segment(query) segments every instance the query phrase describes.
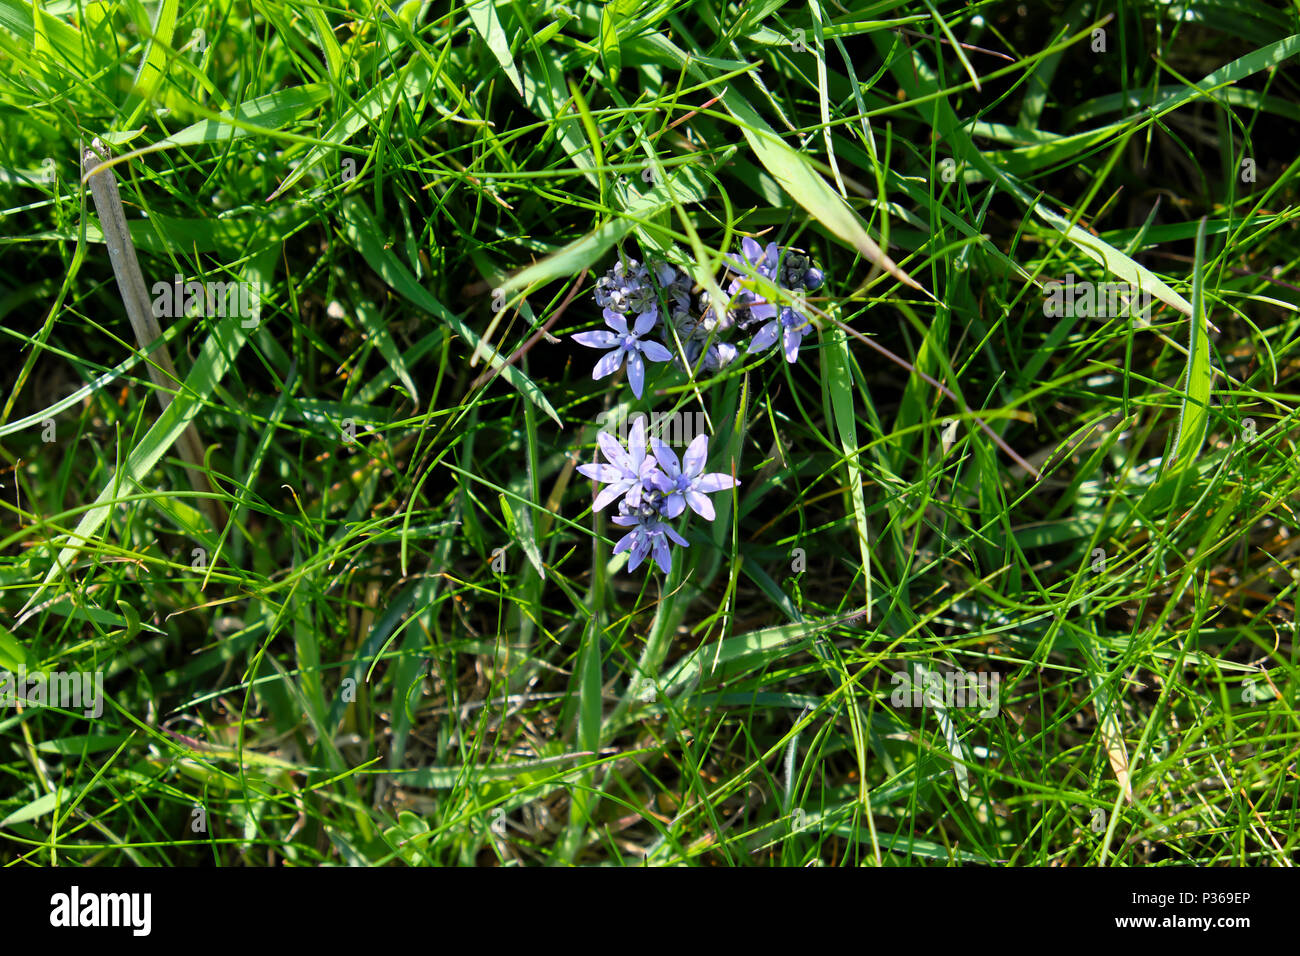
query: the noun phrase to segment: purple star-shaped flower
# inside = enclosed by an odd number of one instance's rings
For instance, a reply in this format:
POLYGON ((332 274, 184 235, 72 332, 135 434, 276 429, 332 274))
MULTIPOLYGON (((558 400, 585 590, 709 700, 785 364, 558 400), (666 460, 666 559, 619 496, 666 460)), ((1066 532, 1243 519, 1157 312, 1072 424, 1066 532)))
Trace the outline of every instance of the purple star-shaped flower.
POLYGON ((780 254, 780 250, 776 243, 769 243, 765 251, 753 238, 745 237, 742 241, 743 254, 730 254, 726 257, 739 276, 729 284, 727 291, 733 298, 733 306, 743 317, 741 324, 746 327, 758 322, 767 322, 778 317, 778 308, 763 295, 746 284, 756 278, 761 278, 776 285, 780 254))
POLYGON ((672 563, 669 542, 688 548, 688 542, 661 519, 662 500, 652 504, 644 498, 640 507, 628 507, 626 501, 620 505, 621 514, 612 519, 615 524, 633 529, 618 541, 612 552, 616 554, 630 550, 629 571, 634 571, 648 555, 652 555, 661 570, 665 573, 671 572, 672 563))
POLYGON ((747 354, 764 351, 780 338, 786 361, 793 364, 797 360, 802 339, 811 331, 811 322, 799 307, 792 308, 773 302, 751 287, 753 278, 764 278, 780 288, 796 292, 796 307, 804 292, 819 288, 825 280, 824 274, 803 250, 783 249, 770 242, 764 251, 755 240, 744 238, 742 242, 743 256, 728 256, 735 270, 742 275, 731 282, 728 290, 735 298, 737 306, 745 315, 742 326, 746 328, 763 323, 751 341, 747 354))
POLYGON ((646 453, 645 417, 638 415, 630 431, 628 448, 625 450, 615 437, 604 431, 597 432, 597 440, 601 450, 609 464, 593 463, 578 466, 576 470, 584 476, 607 485, 595 498, 593 509, 598 511, 624 494, 630 507, 635 508, 640 505, 643 487, 648 484, 653 485, 657 471, 655 459, 646 453))
POLYGON ((593 379, 599 379, 615 373, 622 365, 626 356, 629 382, 636 397, 640 398, 643 390, 645 373, 644 361, 669 362, 672 356, 668 349, 655 341, 641 341, 653 328, 657 320, 657 310, 640 314, 630 331, 625 317, 612 309, 605 308, 603 312, 605 323, 614 331, 596 330, 574 334, 572 338, 578 343, 588 347, 613 349, 599 359, 593 370, 593 379))
POLYGON ((783 352, 788 363, 793 363, 797 360, 802 340, 811 330, 811 323, 807 317, 791 308, 786 307, 781 309, 779 317, 765 324, 754 336, 747 350, 747 354, 763 351, 776 342, 779 335, 782 339, 783 352))
POLYGON ((739 485, 739 481, 724 473, 702 474, 708 452, 708 436, 701 434, 692 441, 679 464, 676 454, 657 437, 650 440, 660 470, 650 477, 655 486, 664 496, 663 515, 671 520, 681 514, 687 505, 706 520, 713 521, 717 515, 707 494, 716 493, 739 485))

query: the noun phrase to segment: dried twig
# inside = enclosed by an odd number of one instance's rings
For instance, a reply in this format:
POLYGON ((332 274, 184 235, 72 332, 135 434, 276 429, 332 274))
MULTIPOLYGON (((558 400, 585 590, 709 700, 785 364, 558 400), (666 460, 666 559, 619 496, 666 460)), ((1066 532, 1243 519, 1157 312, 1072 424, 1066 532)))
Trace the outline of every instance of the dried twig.
MULTIPOLYGON (((161 341, 162 332, 153 314, 151 301, 130 235, 116 179, 107 162, 107 147, 97 138, 82 153, 83 180, 89 185, 120 292, 139 347, 150 354, 146 360, 157 398, 164 412, 171 403, 171 391, 180 382, 165 342, 161 341)), ((177 444, 193 489, 203 495, 199 502, 217 531, 225 525, 226 515, 203 469, 204 449, 195 426, 192 421, 178 439, 177 444)))

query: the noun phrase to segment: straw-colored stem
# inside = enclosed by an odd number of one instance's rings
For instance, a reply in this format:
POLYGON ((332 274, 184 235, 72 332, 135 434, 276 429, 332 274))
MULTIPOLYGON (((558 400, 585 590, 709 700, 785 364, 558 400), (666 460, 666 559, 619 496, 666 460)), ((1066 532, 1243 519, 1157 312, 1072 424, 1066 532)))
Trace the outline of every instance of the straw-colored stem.
MULTIPOLYGON (((139 347, 148 354, 146 361, 159 403, 165 412, 171 401, 171 392, 180 382, 165 342, 161 341, 162 332, 153 314, 151 301, 130 235, 116 180, 111 168, 106 166, 109 151, 97 137, 82 154, 82 172, 89 186, 124 305, 139 347)), ((191 486, 204 496, 199 500, 214 528, 219 531, 224 525, 226 516, 221 503, 212 496, 213 490, 203 469, 204 449, 195 426, 192 421, 177 441, 178 450, 184 461, 191 486)))

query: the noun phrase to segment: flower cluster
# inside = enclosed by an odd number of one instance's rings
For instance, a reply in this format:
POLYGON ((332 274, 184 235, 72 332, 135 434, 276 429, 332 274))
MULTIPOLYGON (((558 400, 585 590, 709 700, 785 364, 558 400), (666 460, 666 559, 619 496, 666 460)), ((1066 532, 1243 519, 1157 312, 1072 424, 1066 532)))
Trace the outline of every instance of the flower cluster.
MULTIPOLYGON (((638 400, 644 392, 647 363, 685 362, 689 369, 721 370, 737 359, 742 349, 728 339, 740 331, 751 336, 745 354, 761 353, 780 341, 786 362, 794 363, 812 325, 802 306, 804 292, 819 289, 825 277, 805 252, 744 238, 740 253, 727 255, 726 302, 713 302, 706 289, 693 300, 694 284, 688 273, 665 262, 641 263, 631 258, 619 261, 597 281, 594 296, 608 328, 574 333, 573 340, 584 346, 606 350, 593 369, 593 380, 611 376, 626 364, 629 384, 638 400)), ((689 510, 711 522, 717 517, 709 495, 740 485, 727 473, 704 473, 709 438, 698 434, 680 459, 657 437, 647 440, 643 416, 633 424, 626 449, 613 435, 601 430, 596 437, 606 462, 581 465, 577 471, 602 485, 592 505, 597 512, 618 500, 614 523, 629 530, 616 544, 615 553, 630 552, 628 570, 634 570, 649 557, 665 573, 672 569, 671 545, 688 548, 688 542, 670 523, 689 510)))
POLYGON ((764 249, 753 239, 747 237, 742 240, 742 254, 728 257, 735 271, 741 275, 729 285, 728 291, 740 304, 740 309, 746 314, 740 323, 743 329, 761 323, 747 350, 751 354, 765 350, 781 338, 783 352, 787 362, 794 363, 797 359, 802 340, 811 330, 811 319, 795 308, 771 302, 752 286, 753 279, 759 277, 783 289, 795 291, 801 299, 802 293, 820 288, 825 277, 807 255, 796 250, 782 250, 773 242, 764 249))
POLYGON ((680 461, 672 450, 657 438, 651 438, 647 447, 645 417, 637 417, 630 431, 626 450, 614 436, 601 430, 596 438, 607 462, 578 466, 579 473, 604 485, 595 498, 593 510, 600 510, 621 497, 614 523, 630 529, 615 545, 614 554, 630 550, 629 571, 635 570, 649 555, 664 573, 671 571, 670 543, 687 548, 688 542, 667 523, 679 517, 689 508, 706 520, 714 521, 716 513, 708 495, 739 486, 739 481, 725 473, 704 473, 708 452, 708 437, 696 435, 680 461))
POLYGON ((811 331, 811 321, 797 305, 805 292, 819 289, 825 278, 806 253, 792 248, 783 249, 773 242, 764 247, 746 236, 740 253, 726 256, 732 277, 727 287, 729 303, 711 303, 707 291, 701 292, 692 310, 692 281, 684 271, 664 262, 642 264, 632 258, 617 263, 597 281, 594 295, 608 329, 576 333, 572 338, 581 345, 610 350, 598 360, 592 372, 595 380, 611 375, 626 363, 629 382, 636 398, 642 397, 647 362, 673 362, 673 347, 680 341, 687 364, 715 372, 738 358, 740 349, 723 338, 736 329, 753 333, 746 354, 762 353, 780 339, 786 362, 796 362, 803 338, 811 331), (795 293, 795 307, 768 300, 755 280, 795 293), (662 342, 645 339, 657 329, 662 342))

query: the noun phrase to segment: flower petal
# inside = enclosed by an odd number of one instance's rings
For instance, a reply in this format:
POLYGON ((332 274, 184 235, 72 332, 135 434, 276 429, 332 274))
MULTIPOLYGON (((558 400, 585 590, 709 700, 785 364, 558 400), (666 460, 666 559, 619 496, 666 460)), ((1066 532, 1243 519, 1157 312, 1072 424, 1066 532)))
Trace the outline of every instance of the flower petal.
POLYGON ((645 487, 639 482, 633 482, 629 488, 625 499, 629 507, 634 509, 639 507, 641 502, 641 497, 645 487))
POLYGON ((655 490, 662 494, 668 494, 674 491, 676 484, 657 468, 647 469, 647 473, 642 479, 642 488, 648 490, 655 490))
POLYGON ((672 564, 671 555, 666 541, 663 536, 655 536, 653 544, 654 559, 664 573, 670 573, 672 564))
POLYGON ((602 329, 573 334, 571 338, 579 344, 589 347, 607 349, 619 345, 620 337, 612 332, 602 329))
POLYGON ((706 461, 708 452, 708 435, 700 434, 693 439, 683 457, 683 472, 688 478, 693 479, 701 473, 706 461))
POLYGON ((674 479, 682 473, 680 464, 676 455, 668 445, 655 436, 650 441, 654 455, 667 478, 674 479))
POLYGON ((639 344, 639 350, 647 360, 655 362, 666 362, 672 360, 672 354, 669 350, 659 343, 654 341, 644 341, 639 344))
POLYGON ((597 441, 602 452, 609 462, 619 468, 623 477, 633 477, 636 473, 628 454, 614 436, 601 430, 597 435, 597 441))
POLYGON ((658 466, 657 459, 648 455, 641 468, 639 474, 641 482, 647 489, 653 488, 667 493, 675 487, 675 482, 663 473, 658 466))
POLYGON ((620 482, 612 484, 606 485, 597 496, 593 504, 593 511, 600 511, 630 489, 630 482, 620 482))
POLYGON ((627 364, 628 380, 635 397, 640 398, 643 392, 645 375, 645 366, 639 351, 634 349, 627 352, 627 364))
POLYGON ((803 336, 800 332, 787 327, 784 331, 783 338, 783 345, 785 357, 787 362, 792 364, 796 362, 798 358, 801 343, 803 336))
POLYGON ((664 532, 670 540, 683 547, 689 547, 688 541, 666 524, 663 527, 664 532))
POLYGON ((728 490, 739 485, 739 481, 730 475, 722 473, 711 473, 700 476, 693 484, 694 489, 700 492, 708 494, 728 490))
POLYGON ((679 516, 686 509, 686 504, 684 496, 680 493, 672 493, 664 500, 663 509, 664 518, 673 519, 679 516))
POLYGON ((606 323, 621 336, 628 334, 628 329, 626 317, 619 313, 609 308, 604 308, 603 315, 606 323))
POLYGON ((576 470, 585 477, 603 483, 612 483, 623 479, 623 474, 621 470, 611 465, 600 463, 591 463, 578 466, 576 470))
POLYGON ((639 474, 646 455, 646 415, 638 414, 635 418, 629 433, 628 444, 628 458, 630 462, 632 471, 639 474))
POLYGON ((711 501, 704 495, 692 489, 688 489, 685 493, 685 499, 692 509, 703 518, 709 521, 715 520, 716 514, 711 501))
POLYGON ((624 352, 622 349, 615 349, 602 356, 593 368, 592 379, 597 380, 613 374, 619 369, 622 364, 624 352))
POLYGON ((774 321, 763 326, 753 338, 747 350, 747 354, 752 354, 763 351, 772 345, 778 338, 779 323, 774 321))
POLYGON ((763 248, 757 241, 750 237, 743 237, 741 243, 744 256, 748 263, 756 266, 763 260, 763 248))
POLYGON ((652 330, 658 318, 658 306, 640 314, 637 318, 633 327, 632 334, 638 337, 644 336, 652 330))

